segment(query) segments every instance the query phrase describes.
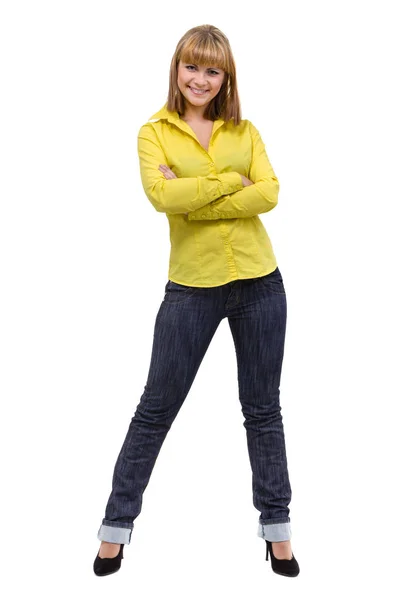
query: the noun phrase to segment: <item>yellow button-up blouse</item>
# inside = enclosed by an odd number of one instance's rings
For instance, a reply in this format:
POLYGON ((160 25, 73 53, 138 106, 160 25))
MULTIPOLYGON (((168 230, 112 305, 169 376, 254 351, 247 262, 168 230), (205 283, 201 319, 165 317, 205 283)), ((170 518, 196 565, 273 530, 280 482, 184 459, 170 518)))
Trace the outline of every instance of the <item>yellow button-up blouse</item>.
POLYGON ((193 129, 175 112, 167 111, 166 104, 139 129, 137 141, 141 178, 145 194, 157 211, 166 213, 169 222, 171 246, 168 277, 171 281, 188 286, 203 287, 219 286, 237 279, 245 279, 263 276, 275 270, 277 263, 268 234, 258 215, 270 211, 278 202, 279 183, 270 163, 260 134, 250 120, 242 119, 239 125, 219 119, 214 121, 208 151, 201 145, 193 129), (159 169, 160 164, 166 164, 177 177, 167 180, 159 169), (253 185, 243 186, 241 173, 252 181, 253 185))

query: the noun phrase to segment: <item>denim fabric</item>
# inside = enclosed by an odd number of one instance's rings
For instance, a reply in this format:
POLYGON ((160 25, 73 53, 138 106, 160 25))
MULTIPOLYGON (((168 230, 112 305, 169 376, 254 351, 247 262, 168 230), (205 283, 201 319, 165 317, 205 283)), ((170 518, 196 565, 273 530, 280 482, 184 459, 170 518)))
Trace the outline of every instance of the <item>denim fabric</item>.
POLYGON ((112 489, 98 533, 98 539, 111 542, 129 544, 135 520, 141 511, 143 494, 147 486, 156 460, 164 440, 190 389, 203 358, 221 320, 227 316, 235 347, 240 400, 252 473, 253 505, 260 512, 257 535, 270 541, 282 541, 291 539, 289 507, 291 495, 280 401, 280 379, 284 350, 287 310, 285 289, 280 271, 277 267, 272 273, 256 278, 235 280, 226 284, 209 288, 189 287, 167 280, 165 295, 156 317, 151 358, 147 382, 129 427, 115 465, 112 482, 112 489))

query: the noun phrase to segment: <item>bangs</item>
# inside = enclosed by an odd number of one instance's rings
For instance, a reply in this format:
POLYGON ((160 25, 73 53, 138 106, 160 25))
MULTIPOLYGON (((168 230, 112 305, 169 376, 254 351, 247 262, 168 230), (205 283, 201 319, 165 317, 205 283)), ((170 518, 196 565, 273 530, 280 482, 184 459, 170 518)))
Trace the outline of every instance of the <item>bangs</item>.
POLYGON ((187 42, 181 53, 181 61, 187 63, 220 68, 225 71, 228 71, 228 58, 225 54, 223 48, 216 44, 214 40, 210 39, 203 39, 199 41, 193 38, 187 42))

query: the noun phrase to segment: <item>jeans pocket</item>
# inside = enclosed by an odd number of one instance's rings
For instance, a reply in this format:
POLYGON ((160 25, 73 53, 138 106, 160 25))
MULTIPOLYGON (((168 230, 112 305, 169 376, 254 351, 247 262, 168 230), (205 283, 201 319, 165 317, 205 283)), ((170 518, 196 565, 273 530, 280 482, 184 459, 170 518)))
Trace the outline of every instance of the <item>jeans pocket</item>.
POLYGON ((181 284, 168 280, 168 281, 165 287, 165 294, 164 301, 173 304, 175 304, 185 300, 194 295, 198 288, 181 284))
POLYGON ((271 293, 276 294, 280 294, 285 295, 286 293, 282 277, 278 267, 274 271, 266 275, 259 278, 258 279, 262 286, 266 289, 271 293))

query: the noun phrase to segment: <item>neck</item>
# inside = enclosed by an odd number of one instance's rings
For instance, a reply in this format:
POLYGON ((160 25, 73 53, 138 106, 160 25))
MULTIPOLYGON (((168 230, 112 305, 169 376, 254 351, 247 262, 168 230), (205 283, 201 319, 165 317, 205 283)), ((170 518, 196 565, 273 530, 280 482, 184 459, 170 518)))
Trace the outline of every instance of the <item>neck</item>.
POLYGON ((188 103, 185 103, 185 111, 183 117, 184 120, 201 121, 209 120, 204 117, 205 107, 195 107, 192 105, 188 105, 188 103))

